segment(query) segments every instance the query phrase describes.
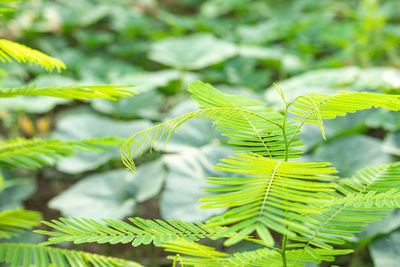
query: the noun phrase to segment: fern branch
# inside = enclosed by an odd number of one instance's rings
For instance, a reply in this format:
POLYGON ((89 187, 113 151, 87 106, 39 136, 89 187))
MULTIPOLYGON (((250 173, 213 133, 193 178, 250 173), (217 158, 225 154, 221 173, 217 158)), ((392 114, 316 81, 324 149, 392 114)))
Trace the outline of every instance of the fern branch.
POLYGON ((24 86, 17 88, 12 88, 0 89, 0 98, 11 97, 26 95, 46 96, 72 99, 83 100, 97 98, 103 98, 113 100, 123 97, 131 96, 138 93, 130 90, 120 89, 122 88, 133 87, 131 86, 107 85, 89 85, 91 86, 74 85, 59 87, 50 87, 38 88, 36 84, 29 84, 31 85, 24 86))
POLYGON ((45 245, 58 243, 67 241, 71 241, 77 244, 88 242, 107 243, 115 244, 116 243, 130 243, 134 246, 153 243, 157 246, 176 240, 180 238, 190 241, 197 241, 203 238, 215 239, 215 236, 226 229, 223 227, 206 226, 201 223, 189 223, 178 220, 169 220, 165 221, 157 220, 149 220, 138 218, 129 218, 130 223, 119 220, 104 219, 105 225, 91 219, 78 219, 74 218, 70 219, 61 218, 58 220, 53 220, 50 222, 42 222, 45 224, 57 230, 57 232, 42 231, 40 230, 34 232, 52 236, 48 241, 44 243, 45 245))
POLYGON ((339 244, 344 244, 343 238, 347 238, 352 237, 353 233, 361 232, 362 228, 375 221, 379 220, 387 214, 376 213, 377 211, 388 210, 400 207, 400 163, 396 163, 386 164, 374 167, 368 167, 356 173, 352 178, 342 179, 337 187, 338 192, 334 194, 336 197, 332 199, 330 204, 319 206, 320 213, 308 214, 304 214, 303 220, 309 223, 310 230, 300 232, 304 237, 295 237, 294 240, 305 243, 301 245, 307 253, 312 253, 311 245, 323 248, 332 248, 328 243, 339 244))
POLYGON ((41 215, 39 212, 20 209, 10 210, 4 211, 0 213, 0 239, 7 239, 17 235, 25 229, 31 229, 39 224, 41 219, 41 215))
POLYGON ((45 165, 52 165, 61 156, 68 156, 73 155, 76 150, 88 151, 97 150, 103 150, 107 149, 106 146, 112 146, 121 145, 125 140, 125 139, 113 137, 101 137, 99 138, 68 141, 37 139, 24 139, 20 138, 14 140, 0 141, 0 166, 11 168, 15 168, 19 166, 23 166, 30 169, 35 169, 45 165))
POLYGON ((204 208, 215 208, 228 207, 233 208, 222 215, 216 216, 208 221, 208 225, 222 225, 235 224, 226 231, 238 231, 239 236, 235 236, 227 240, 225 244, 230 245, 240 241, 240 234, 247 235, 256 230, 263 237, 262 231, 268 231, 267 227, 283 234, 295 236, 295 232, 284 228, 281 224, 291 225, 295 229, 307 229, 298 219, 298 215, 306 211, 313 212, 315 204, 329 203, 332 197, 326 193, 334 190, 335 184, 320 181, 324 179, 336 178, 328 175, 337 171, 326 163, 283 162, 253 154, 240 154, 225 160, 214 169, 230 172, 251 175, 251 177, 208 178, 208 183, 217 184, 221 186, 207 190, 222 193, 218 195, 203 198, 199 201, 210 203, 202 206, 204 208))
POLYGON ((0 262, 12 264, 12 266, 33 266, 45 267, 49 266, 64 267, 72 266, 73 267, 87 266, 100 267, 108 266, 117 267, 138 267, 143 265, 135 262, 117 258, 103 256, 96 254, 78 251, 55 248, 29 244, 22 244, 4 243, 0 245, 0 262))
MULTIPOLYGON (((234 253, 233 255, 217 251, 212 247, 202 245, 184 240, 178 240, 162 245, 167 252, 178 253, 183 263, 192 266, 265 266, 267 261, 269 266, 274 266, 281 267, 282 263, 281 259, 282 255, 277 251, 266 249, 261 249, 250 251, 234 253)), ((301 256, 301 261, 305 261, 317 263, 321 263, 323 261, 334 262, 334 256, 348 254, 352 252, 352 250, 346 250, 316 249, 315 251, 316 255, 312 256, 306 254, 301 256)), ((286 253, 289 263, 293 263, 296 259, 301 254, 302 250, 298 249, 288 250, 286 253)), ((293 266, 305 266, 305 263, 297 263, 293 266)), ((168 259, 173 259, 173 256, 169 256, 168 259)))
POLYGON ((322 119, 333 119, 339 116, 343 116, 361 110, 369 109, 373 107, 378 108, 382 108, 394 111, 400 110, 400 95, 393 95, 363 92, 340 92, 342 93, 333 95, 312 93, 310 96, 302 96, 297 98, 293 105, 293 107, 290 112, 301 117, 296 119, 305 123, 319 124, 324 137, 324 133, 322 119))
POLYGON ((28 62, 32 64, 42 65, 47 71, 51 71, 55 68, 59 73, 62 69, 66 69, 66 66, 59 60, 49 56, 41 52, 17 43, 4 39, 0 39, 0 60, 3 62, 9 61, 10 63, 14 59, 19 62, 28 62))

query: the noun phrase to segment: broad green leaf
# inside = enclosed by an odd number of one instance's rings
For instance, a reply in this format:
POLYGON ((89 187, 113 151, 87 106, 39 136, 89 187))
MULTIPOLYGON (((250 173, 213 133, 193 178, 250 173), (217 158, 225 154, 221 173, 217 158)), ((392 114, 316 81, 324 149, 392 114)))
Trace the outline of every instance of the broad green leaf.
POLYGON ((128 187, 129 194, 138 202, 142 202, 147 200, 159 194, 162 189, 166 177, 166 170, 162 158, 157 160, 153 161, 139 165, 135 174, 129 184, 128 187))
POLYGON ((377 139, 371 137, 360 135, 353 135, 339 138, 322 145, 318 148, 316 150, 313 155, 314 160, 331 162, 338 170, 341 177, 348 177, 355 173, 356 171, 369 165, 377 165, 390 162, 390 156, 386 153, 383 150, 381 142, 377 139))
POLYGON ((388 235, 383 236, 374 241, 369 247, 369 248, 375 267, 382 267, 397 266, 400 261, 400 229, 388 235))
POLYGON ((60 210, 64 217, 82 217, 94 219, 101 219, 105 218, 120 219, 133 214, 135 210, 135 200, 129 194, 129 187, 134 178, 132 173, 128 170, 124 169, 115 170, 89 176, 84 178, 62 193, 51 200, 49 203, 50 208, 60 210))
MULTIPOLYGON (((107 136, 115 136, 124 138, 128 137, 131 132, 138 131, 152 126, 148 120, 124 121, 119 121, 99 115, 84 109, 78 109, 72 111, 59 119, 52 137, 64 140, 70 140, 84 138, 107 136)), ((68 173, 74 174, 94 169, 112 159, 119 158, 119 148, 115 147, 108 151, 99 153, 97 152, 90 153, 82 152, 78 152, 75 156, 63 159, 57 163, 56 168, 61 171, 68 173)))
POLYGON ((229 42, 217 39, 213 36, 209 34, 197 34, 178 38, 180 37, 172 37, 165 39, 153 44, 149 57, 151 59, 162 64, 181 70, 194 70, 201 69, 206 67, 223 61, 237 53, 237 49, 235 45, 229 42))
POLYGON ((230 148, 218 146, 208 145, 198 149, 186 150, 178 154, 165 156, 164 161, 168 169, 165 186, 160 199, 160 207, 163 218, 170 219, 180 219, 186 221, 203 221, 213 215, 219 214, 225 209, 200 209, 198 198, 210 196, 210 193, 204 192, 206 185, 206 177, 213 176, 220 176, 222 172, 218 172, 212 169, 219 159, 227 156, 232 153, 230 148))
POLYGON ((400 132, 396 132, 394 133, 389 133, 385 138, 383 142, 383 149, 384 151, 393 155, 400 156, 400 132))
POLYGON ((9 171, 5 169, 1 170, 4 180, 3 185, 4 189, 0 193, 0 212, 5 210, 18 208, 22 206, 23 202, 27 199, 32 196, 32 195, 36 190, 36 185, 32 179, 26 178, 21 178, 17 177, 9 171))

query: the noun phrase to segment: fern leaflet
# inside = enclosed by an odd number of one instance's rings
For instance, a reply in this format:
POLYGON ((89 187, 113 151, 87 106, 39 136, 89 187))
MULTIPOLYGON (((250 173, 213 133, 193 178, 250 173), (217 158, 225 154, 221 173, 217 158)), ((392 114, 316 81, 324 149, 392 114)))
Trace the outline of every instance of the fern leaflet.
POLYGON ((83 266, 104 267, 136 267, 143 266, 138 263, 122 259, 104 256, 96 254, 50 247, 46 247, 38 245, 24 244, 2 243, 4 244, 0 244, 0 262, 10 263, 14 266, 20 266, 27 267, 32 266, 48 267, 52 266, 61 267, 79 267, 83 266))
POLYGON ((17 235, 25 229, 31 229, 34 227, 38 226, 41 219, 41 216, 39 212, 20 209, 14 210, 7 210, 0 213, 0 239, 5 239, 10 238, 17 235))
POLYGON ((0 141, 0 166, 11 168, 15 168, 19 166, 23 166, 30 169, 35 169, 45 165, 52 165, 59 156, 68 156, 73 155, 76 150, 88 151, 97 150, 102 150, 106 149, 106 146, 113 146, 122 144, 125 139, 114 137, 99 137, 101 138, 68 141, 37 139, 25 139, 21 138, 13 140, 0 141))
POLYGON ((97 98, 103 98, 113 100, 123 97, 131 96, 138 93, 130 90, 120 89, 122 88, 133 87, 131 86, 107 85, 92 85, 88 86, 80 85, 75 85, 59 87, 51 87, 37 88, 37 85, 33 84, 28 85, 17 88, 12 88, 0 89, 0 98, 20 96, 23 95, 29 95, 46 96, 62 98, 82 100, 97 98))
POLYGON ((201 223, 193 223, 183 222, 179 220, 169 220, 165 221, 159 220, 149 220, 138 218, 129 218, 130 224, 120 220, 104 219, 105 225, 91 219, 78 219, 74 218, 70 219, 60 218, 59 221, 55 220, 43 223, 59 231, 60 232, 53 232, 37 230, 36 232, 47 235, 52 236, 45 244, 54 244, 67 241, 71 241, 77 244, 86 242, 109 243, 113 244, 118 243, 132 243, 133 246, 138 246, 142 244, 149 244, 153 242, 156 246, 181 238, 191 241, 197 241, 203 238, 209 238, 213 239, 219 233, 226 230, 224 227, 220 227, 206 226, 201 223))
POLYGON ((52 71, 55 67, 59 73, 62 69, 66 69, 64 63, 59 60, 49 56, 41 52, 17 43, 4 39, 0 39, 0 60, 3 62, 10 61, 11 63, 14 59, 19 62, 28 62, 34 64, 40 65, 48 71, 52 71))

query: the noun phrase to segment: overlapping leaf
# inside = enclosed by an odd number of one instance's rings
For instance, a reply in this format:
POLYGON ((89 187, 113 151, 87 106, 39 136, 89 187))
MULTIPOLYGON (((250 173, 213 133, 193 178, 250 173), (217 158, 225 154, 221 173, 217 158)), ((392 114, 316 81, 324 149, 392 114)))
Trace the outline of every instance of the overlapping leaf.
POLYGON ((0 213, 0 239, 6 239, 17 235, 25 229, 31 229, 39 224, 41 217, 40 213, 38 212, 20 209, 10 210, 4 211, 0 213))
POLYGON ((156 246, 176 240, 180 238, 191 241, 197 241, 203 238, 213 238, 226 229, 224 227, 206 226, 201 223, 189 223, 178 220, 149 220, 138 218, 129 218, 130 223, 119 220, 104 219, 105 225, 92 219, 78 219, 74 218, 70 219, 61 218, 58 220, 53 220, 50 222, 42 222, 45 224, 59 231, 53 232, 37 230, 36 232, 47 235, 52 236, 45 244, 54 244, 67 241, 72 241, 77 244, 86 242, 109 243, 113 244, 120 243, 132 243, 133 246, 138 246, 142 244, 149 244, 153 242, 156 246))
POLYGON ((373 107, 378 108, 382 108, 394 111, 400 110, 400 95, 393 95, 363 92, 341 92, 343 93, 333 95, 313 93, 308 96, 304 96, 298 97, 291 110, 292 113, 299 116, 298 120, 308 123, 320 124, 323 136, 326 137, 323 128, 322 119, 333 119, 339 116, 344 116, 349 113, 353 113, 359 110, 369 109, 373 107))
POLYGON ((47 87, 39 88, 34 83, 29 85, 16 88, 12 88, 0 89, 0 98, 11 97, 26 95, 46 96, 70 99, 85 100, 85 99, 102 98, 113 100, 123 97, 131 96, 137 92, 121 88, 128 88, 133 86, 107 85, 90 85, 86 86, 82 85, 73 85, 58 87, 47 87))
POLYGON ((208 222, 212 225, 226 225, 236 223, 226 231, 240 231, 238 236, 231 237, 225 244, 232 244, 241 240, 240 235, 244 236, 256 230, 266 243, 271 243, 271 238, 268 233, 267 227, 283 234, 295 236, 294 232, 285 228, 284 224, 290 225, 295 229, 308 229, 298 221, 298 215, 307 211, 312 213, 316 204, 327 203, 331 197, 326 193, 334 190, 334 184, 322 181, 322 179, 331 179, 336 177, 330 175, 337 172, 329 163, 295 162, 284 162, 260 156, 256 154, 239 154, 228 159, 222 160, 223 163, 219 164, 216 169, 229 172, 245 174, 252 177, 207 178, 209 183, 221 185, 221 187, 208 189, 222 194, 200 199, 204 202, 210 202, 202 207, 207 208, 231 207, 234 208, 220 216, 216 216, 208 222))
POLYGON ((21 138, 13 140, 3 141, 0 142, 0 166, 11 168, 21 166, 32 169, 38 168, 44 165, 52 165, 61 156, 70 156, 77 150, 89 151, 94 150, 102 150, 106 149, 106 146, 113 146, 122 144, 125 139, 112 137, 105 137, 100 138, 86 139, 81 140, 67 141, 56 140, 34 139, 25 139, 21 138))
MULTIPOLYGON (((241 252, 235 253, 231 255, 229 254, 217 251, 212 247, 198 244, 184 240, 178 240, 163 245, 166 251, 179 254, 182 263, 192 266, 202 266, 206 267, 211 266, 265 266, 268 262, 268 266, 279 267, 283 266, 281 253, 277 250, 266 249, 259 249, 251 251, 241 252)), ((301 260, 311 262, 320 263, 323 261, 334 261, 334 256, 339 255, 344 255, 352 252, 352 250, 315 249, 316 257, 314 257, 308 254, 302 254, 302 250, 298 249, 294 249, 286 251, 287 266, 307 266, 302 262, 296 262, 296 259, 300 257, 301 260)), ((172 259, 171 255, 169 258, 172 259)))
POLYGON ((305 231, 303 230, 296 230, 304 236, 291 238, 301 243, 308 253, 312 253, 311 245, 322 248, 330 249, 332 246, 328 244, 344 244, 344 239, 352 237, 354 233, 361 232, 362 228, 375 221, 379 220, 386 215, 378 212, 384 210, 388 210, 400 207, 400 193, 399 189, 400 177, 400 165, 396 163, 372 167, 368 167, 360 171, 351 178, 345 179, 338 184, 336 198, 332 199, 330 204, 319 205, 320 213, 305 213, 301 216, 303 221, 311 228, 305 231))
POLYGON ((25 267, 34 266, 41 266, 71 267, 69 266, 76 267, 85 266, 102 267, 106 266, 115 267, 138 267, 143 265, 132 261, 95 254, 78 251, 62 249, 37 245, 18 243, 19 244, 9 243, 0 244, 0 262, 10 263, 13 266, 21 266, 25 267))
POLYGON ((52 71, 55 67, 59 73, 62 69, 66 69, 66 66, 59 60, 49 56, 39 51, 32 49, 21 44, 16 43, 5 39, 0 39, 0 60, 3 62, 10 61, 11 63, 14 59, 19 62, 28 62, 32 64, 36 64, 40 65, 48 71, 52 71))

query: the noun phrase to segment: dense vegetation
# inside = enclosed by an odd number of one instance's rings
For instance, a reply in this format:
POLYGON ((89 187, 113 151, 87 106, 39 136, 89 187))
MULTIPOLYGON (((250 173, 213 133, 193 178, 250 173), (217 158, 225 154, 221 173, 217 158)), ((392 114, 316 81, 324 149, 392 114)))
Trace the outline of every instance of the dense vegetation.
MULTIPOLYGON (((246 264, 243 258, 262 260, 260 249, 270 247, 265 255, 282 265, 282 243, 289 239, 287 247, 306 248, 300 255, 292 248, 285 254, 288 260, 332 260, 332 255, 357 252, 335 259, 339 266, 397 266, 400 219, 397 210, 384 212, 390 216, 381 221, 370 224, 364 231, 353 236, 343 232, 353 232, 378 218, 376 213, 358 213, 363 209, 391 209, 398 206, 395 180, 399 166, 395 162, 400 154, 400 122, 395 94, 399 93, 400 84, 399 59, 399 1, 273 1, 216 0, 202 1, 65 1, 28 1, 18 4, 18 10, 3 15, 2 37, 33 47, 63 61, 67 67, 43 55, 27 57, 27 48, 1 40, 2 82, 0 109, 2 141, 0 149, 0 162, 4 179, 0 196, 0 211, 4 221, 12 216, 21 220, 15 230, 3 225, 0 237, 11 244, 44 242, 44 236, 25 231, 21 235, 20 228, 33 228, 40 219, 39 213, 14 209, 21 206, 41 212, 47 221, 61 216, 94 219, 107 218, 106 224, 126 234, 127 229, 121 220, 127 217, 160 218, 169 220, 170 226, 150 220, 132 219, 125 221, 137 227, 133 233, 144 231, 142 238, 87 235, 68 236, 73 231, 80 231, 77 222, 94 227, 97 233, 111 231, 87 219, 83 221, 63 220, 40 226, 42 230, 62 227, 66 230, 50 243, 68 240, 79 244, 88 241, 103 243, 131 242, 135 245, 153 243, 182 256, 172 257, 176 262, 193 263, 193 259, 182 254, 198 255, 199 248, 204 254, 197 261, 203 265, 246 264), (310 192, 295 186, 298 182, 288 179, 290 186, 278 183, 273 189, 299 195, 276 198, 266 205, 271 213, 262 223, 241 219, 241 209, 257 205, 246 198, 246 190, 258 191, 250 185, 243 185, 244 176, 269 175, 266 167, 257 170, 257 163, 271 168, 275 176, 276 158, 283 161, 303 152, 302 162, 332 162, 343 179, 330 183, 323 174, 334 173, 334 169, 321 163, 313 163, 308 174, 319 177, 315 183, 301 180, 302 186, 319 188, 319 203, 326 203, 323 215, 302 220, 309 224, 299 224, 297 214, 315 205, 310 192), (327 214, 341 210, 340 204, 356 211, 346 229, 334 232, 337 225, 321 224, 329 228, 306 233, 327 214), (302 133, 296 131, 292 120, 331 98, 334 104, 313 113, 312 124, 304 124, 302 133), (323 235, 315 242, 293 237, 294 232, 317 238, 320 230, 333 231, 333 240, 323 235), (55 68, 62 72, 49 74, 36 66, 10 63, 11 58, 41 64, 48 70, 55 68), (191 83, 190 90, 201 109, 188 99, 188 83, 202 79, 228 94, 224 94, 203 83, 191 83), (134 176, 122 165, 118 146, 136 132, 122 150, 124 163, 138 173, 134 176), (302 95, 295 109, 287 114, 280 87, 287 103, 302 95), (186 240, 172 241, 159 233, 172 228, 177 236, 186 240), (213 169, 220 160, 234 155, 233 146, 242 153, 252 152, 257 154, 240 154, 213 169), (296 135, 306 144, 289 151, 292 141, 296 135), (160 134, 169 135, 177 126, 181 126, 165 146, 160 134), (329 119, 364 109, 348 116, 325 121, 322 128, 320 119, 329 119), (190 242, 205 236, 211 239, 196 245, 190 242), (220 185, 205 191, 207 176, 210 183, 220 185), (258 140, 249 126, 255 127, 262 133, 258 140), (194 225, 189 222, 204 222, 211 218, 211 225, 194 225), (127 97, 135 83, 138 95, 127 97), (262 117, 277 123, 270 125, 258 121, 262 117), (354 92, 334 97, 327 97, 340 91, 354 92), (250 250, 244 257, 227 255, 250 250), (288 204, 295 202, 287 215, 282 215, 288 204), (329 113, 338 111, 337 103, 345 103, 338 114, 329 113), (159 140, 150 155, 148 146, 159 140), (158 229, 158 234, 145 232, 152 227, 158 229), (229 194, 217 194, 239 189, 245 190, 229 194), (227 173, 240 172, 235 180, 227 173), (84 150, 71 157, 60 158, 72 154, 77 150, 84 150), (177 117, 159 127, 150 127, 177 117), (241 123, 240 118, 249 119, 252 123, 241 123), (218 237, 227 237, 223 246, 218 237), (332 252, 331 241, 339 250, 332 252), (229 94, 243 95, 248 98, 233 97, 229 94), (279 124, 288 121, 278 133, 279 124), (200 207, 199 198, 208 203, 200 207), (387 108, 368 110, 371 106, 387 108), (287 140, 282 129, 292 138, 287 140), (131 156, 139 160, 133 165, 131 156), (353 94, 361 90, 368 94, 353 94), (247 165, 251 173, 242 170, 247 165)), ((133 248, 128 245, 81 245, 76 248, 131 260, 147 265, 172 264, 163 260, 164 252, 155 246, 133 248)), ((59 250, 25 245, 24 250, 69 259, 93 259, 92 264, 108 261, 117 266, 128 266, 125 261, 86 254, 65 254, 59 250)), ((282 173, 291 174, 302 169, 302 163, 291 160, 282 169, 282 173)), ((0 245, 18 253, 23 251, 6 243, 0 245)))

